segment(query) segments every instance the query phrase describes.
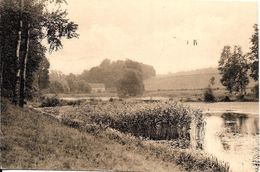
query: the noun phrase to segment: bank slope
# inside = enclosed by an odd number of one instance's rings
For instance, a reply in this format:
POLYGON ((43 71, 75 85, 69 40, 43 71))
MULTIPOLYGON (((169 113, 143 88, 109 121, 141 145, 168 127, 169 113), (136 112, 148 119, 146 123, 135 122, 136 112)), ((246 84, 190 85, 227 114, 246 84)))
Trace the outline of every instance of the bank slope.
POLYGON ((122 171, 126 170, 137 171, 184 171, 171 162, 165 162, 161 159, 141 148, 137 146, 139 142, 133 139, 133 141, 125 142, 119 139, 117 135, 110 131, 102 133, 95 132, 84 132, 64 125, 53 118, 27 108, 21 109, 11 105, 5 105, 1 108, 5 111, 1 113, 1 167, 11 169, 57 169, 64 170, 68 169, 73 170, 91 170, 95 169, 104 170, 118 170, 122 171))

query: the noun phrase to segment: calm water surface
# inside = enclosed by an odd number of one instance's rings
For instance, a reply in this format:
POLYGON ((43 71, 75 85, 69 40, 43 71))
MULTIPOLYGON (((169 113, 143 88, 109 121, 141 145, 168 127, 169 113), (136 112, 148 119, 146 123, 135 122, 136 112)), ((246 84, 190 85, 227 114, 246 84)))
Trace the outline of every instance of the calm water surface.
POLYGON ((213 155, 219 159, 229 163, 232 171, 237 172, 250 172, 256 171, 257 163, 259 166, 259 119, 258 115, 252 115, 236 113, 206 113, 205 116, 206 123, 205 128, 205 135, 203 141, 203 149, 208 153, 213 155))

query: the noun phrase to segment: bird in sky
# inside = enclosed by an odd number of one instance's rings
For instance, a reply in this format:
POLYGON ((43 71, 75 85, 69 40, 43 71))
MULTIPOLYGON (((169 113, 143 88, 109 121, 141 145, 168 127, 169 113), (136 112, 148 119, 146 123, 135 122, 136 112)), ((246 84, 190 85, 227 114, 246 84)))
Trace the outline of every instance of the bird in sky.
MULTIPOLYGON (((193 43, 191 43, 193 46, 197 46, 198 44, 198 40, 197 39, 193 39, 191 42, 193 43)), ((189 43, 189 40, 186 40, 186 44, 189 45, 190 41, 189 43)), ((171 38, 176 39, 177 37, 175 35, 171 38)))

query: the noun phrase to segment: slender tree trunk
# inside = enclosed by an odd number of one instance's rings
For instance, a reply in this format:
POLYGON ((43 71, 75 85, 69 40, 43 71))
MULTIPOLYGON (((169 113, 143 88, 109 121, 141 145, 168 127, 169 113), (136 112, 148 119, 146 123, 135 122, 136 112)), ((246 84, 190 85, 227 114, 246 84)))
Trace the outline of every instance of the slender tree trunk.
POLYGON ((1 74, 0 87, 0 93, 2 97, 3 82, 3 74, 4 62, 2 62, 1 67, 1 74))
POLYGON ((16 57, 17 63, 16 61, 17 66, 17 70, 15 84, 14 96, 13 100, 15 104, 17 104, 20 96, 19 91, 20 85, 21 85, 20 83, 21 69, 20 70, 21 66, 20 51, 21 47, 22 35, 22 26, 23 28, 22 13, 24 4, 24 0, 20 0, 20 16, 19 27, 17 43, 16 52, 16 57))
POLYGON ((22 107, 24 106, 25 99, 26 87, 26 75, 27 65, 29 49, 30 39, 30 25, 29 23, 27 27, 26 44, 24 56, 22 59, 22 63, 20 79, 20 93, 19 102, 19 106, 22 107))
MULTIPOLYGON (((4 41, 0 43, 1 48, 0 52, 1 66, 1 72, 0 87, 0 93, 2 97, 3 84, 3 80, 5 79, 3 79, 4 75, 3 77, 4 65, 6 52, 5 51, 6 47, 5 49, 6 42, 5 33, 4 34, 1 30, 1 40, 4 41)), ((1 15, 0 17, 0 22, 1 20, 1 15)))

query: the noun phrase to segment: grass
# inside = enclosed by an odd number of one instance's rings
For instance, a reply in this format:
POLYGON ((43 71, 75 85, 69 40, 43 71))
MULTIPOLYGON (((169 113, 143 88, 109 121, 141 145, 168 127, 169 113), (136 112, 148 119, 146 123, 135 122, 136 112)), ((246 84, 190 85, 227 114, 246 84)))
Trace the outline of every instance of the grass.
POLYGON ((14 169, 57 169, 64 170, 68 169, 81 170, 106 169, 113 170, 154 171, 169 171, 172 169, 178 172, 182 170, 174 164, 167 162, 161 162, 161 160, 153 156, 149 156, 144 150, 140 151, 135 148, 135 143, 123 143, 119 141, 111 139, 111 133, 110 135, 98 129, 98 127, 83 131, 69 127, 60 123, 53 118, 31 110, 27 108, 21 109, 11 105, 7 105, 6 109, 1 116, 1 128, 2 132, 1 143, 1 165, 3 168, 14 169))
POLYGON ((149 103, 133 101, 131 102, 123 102, 120 101, 116 102, 99 102, 94 105, 87 103, 79 107, 71 108, 66 107, 67 110, 63 110, 63 114, 61 113, 64 119, 68 118, 73 119, 84 121, 84 123, 93 123, 110 127, 126 133, 130 133, 136 136, 140 136, 151 139, 156 140, 169 140, 174 139, 179 141, 179 143, 185 147, 189 146, 190 137, 191 121, 196 118, 198 122, 203 122, 202 113, 198 111, 185 107, 178 103, 170 101, 166 102, 151 102, 149 103))
POLYGON ((83 170, 105 169, 117 171, 185 171, 228 171, 228 165, 204 154, 190 150, 178 149, 173 149, 166 145, 140 139, 129 134, 125 134, 109 127, 105 128, 99 125, 91 124, 80 126, 68 126, 72 123, 61 122, 52 117, 28 108, 21 109, 11 105, 7 104, 1 107, 4 110, 1 115, 1 128, 2 132, 1 137, 1 167, 11 169, 38 169, 83 170))

